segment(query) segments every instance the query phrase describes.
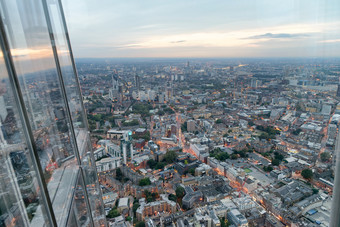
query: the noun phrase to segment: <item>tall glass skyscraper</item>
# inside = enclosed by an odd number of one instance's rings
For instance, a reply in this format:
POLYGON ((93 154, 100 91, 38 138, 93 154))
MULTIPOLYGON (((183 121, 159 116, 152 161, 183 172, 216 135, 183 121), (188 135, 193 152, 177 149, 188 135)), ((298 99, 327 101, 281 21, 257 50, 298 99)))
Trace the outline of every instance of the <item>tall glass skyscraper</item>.
POLYGON ((88 129, 76 70, 72 54, 67 30, 60 0, 0 0, 0 157, 0 226, 105 226, 106 224, 100 189, 90 143, 88 129))

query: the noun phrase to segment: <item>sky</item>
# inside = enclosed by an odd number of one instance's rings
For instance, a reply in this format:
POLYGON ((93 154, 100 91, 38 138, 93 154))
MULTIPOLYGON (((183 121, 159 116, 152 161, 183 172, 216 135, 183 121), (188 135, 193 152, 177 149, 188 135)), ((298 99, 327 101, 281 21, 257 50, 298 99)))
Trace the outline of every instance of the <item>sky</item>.
POLYGON ((133 58, 144 57, 181 58, 238 57, 340 57, 340 0, 334 0, 219 0, 98 0, 62 0, 74 55, 77 58, 133 58))

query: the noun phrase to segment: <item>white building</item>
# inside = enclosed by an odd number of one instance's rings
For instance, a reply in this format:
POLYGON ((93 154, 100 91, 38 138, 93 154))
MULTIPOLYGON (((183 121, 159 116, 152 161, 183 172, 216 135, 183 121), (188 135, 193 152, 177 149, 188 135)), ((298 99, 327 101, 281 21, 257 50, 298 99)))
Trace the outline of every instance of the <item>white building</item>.
POLYGON ((201 153, 206 153, 208 151, 208 147, 205 145, 198 144, 194 144, 190 143, 190 149, 194 151, 197 156, 198 157, 199 157, 201 153))
POLYGON ((121 158, 119 157, 107 157, 109 158, 104 158, 96 162, 96 164, 97 172, 101 172, 108 171, 115 169, 121 166, 121 158))

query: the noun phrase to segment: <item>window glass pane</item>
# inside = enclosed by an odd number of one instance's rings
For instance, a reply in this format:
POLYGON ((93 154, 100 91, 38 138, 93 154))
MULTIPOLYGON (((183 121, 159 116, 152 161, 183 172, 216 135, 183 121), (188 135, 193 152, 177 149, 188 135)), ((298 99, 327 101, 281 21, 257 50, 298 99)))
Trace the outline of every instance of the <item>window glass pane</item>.
POLYGON ((19 79, 21 91, 24 99, 38 152, 40 161, 44 174, 44 179, 47 184, 49 193, 58 225, 65 225, 71 204, 74 187, 77 179, 78 170, 74 145, 69 127, 70 121, 67 116, 67 112, 52 50, 49 34, 47 27, 46 20, 41 1, 2 1, 1 4, 3 19, 8 37, 17 75, 19 79))
POLYGON ((88 195, 92 213, 93 221, 96 226, 105 226, 106 221, 105 216, 105 212, 103 208, 102 199, 102 195, 98 181, 97 173, 95 163, 93 159, 93 155, 91 154, 90 149, 91 144, 90 144, 89 140, 86 141, 88 141, 84 155, 82 158, 82 163, 84 172, 85 184, 87 188, 88 195))
POLYGON ((78 226, 77 223, 75 216, 74 210, 71 210, 70 213, 69 218, 67 223, 67 227, 74 227, 78 226))
POLYGON ((95 226, 101 226, 105 225, 105 218, 102 201, 101 191, 99 185, 94 161, 88 145, 90 140, 86 126, 84 112, 81 100, 80 101, 81 95, 78 88, 79 85, 74 72, 68 46, 60 10, 60 6, 57 0, 48 0, 48 6, 49 14, 51 18, 52 26, 56 45, 58 53, 58 58, 60 63, 69 105, 77 140, 78 149, 82 158, 86 186, 89 198, 89 202, 93 213, 93 218, 95 226))
POLYGON ((41 190, 38 183, 37 176, 37 170, 32 161, 33 160, 31 147, 27 145, 23 130, 23 126, 18 113, 18 107, 13 94, 9 80, 9 76, 4 64, 3 54, 0 51, 0 226, 26 226, 30 224, 34 226, 50 225, 49 224, 41 194, 41 190))
MULTIPOLYGON (((83 184, 84 186, 83 181, 81 176, 79 173, 78 181, 76 186, 75 195, 73 200, 71 212, 74 212, 74 222, 75 222, 77 226, 81 226, 85 227, 87 226, 91 226, 91 222, 89 217, 89 213, 86 205, 83 184)), ((69 223, 68 224, 69 226, 73 226, 69 223)))
MULTIPOLYGON (((64 83, 67 96, 67 99, 69 106, 76 135, 78 146, 81 147, 83 146, 85 134, 87 133, 85 121, 84 111, 82 106, 80 90, 78 88, 78 83, 76 75, 73 69, 64 26, 63 25, 62 16, 59 4, 57 0, 48 0, 48 9, 51 20, 52 27, 56 46, 58 54, 58 57, 61 68, 64 83)), ((78 150, 82 153, 83 149, 78 150)))

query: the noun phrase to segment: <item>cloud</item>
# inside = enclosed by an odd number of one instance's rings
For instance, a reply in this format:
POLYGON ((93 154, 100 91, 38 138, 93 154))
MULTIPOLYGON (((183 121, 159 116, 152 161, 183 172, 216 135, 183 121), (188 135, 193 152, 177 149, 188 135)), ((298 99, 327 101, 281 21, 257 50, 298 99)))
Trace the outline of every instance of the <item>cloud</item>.
POLYGON ((180 40, 176 41, 171 41, 171 43, 182 43, 187 41, 185 40, 180 40))
POLYGON ((142 1, 133 0, 129 1, 102 0, 100 4, 93 0, 62 0, 64 7, 74 54, 78 57, 107 57, 138 56, 142 57, 173 56, 242 56, 265 56, 277 54, 296 56, 302 53, 309 56, 306 50, 326 50, 323 46, 340 46, 338 42, 340 21, 340 1, 333 1, 288 0, 280 2, 263 0, 253 1, 229 1, 207 0, 183 1, 179 0, 163 1, 146 0, 142 1))
POLYGON ((333 39, 331 40, 324 40, 318 42, 320 43, 339 43, 340 41, 340 39, 333 39))
POLYGON ((251 36, 244 39, 282 39, 297 38, 301 38, 311 36, 308 34, 298 33, 298 34, 280 33, 276 34, 270 33, 264 33, 266 34, 251 36))

